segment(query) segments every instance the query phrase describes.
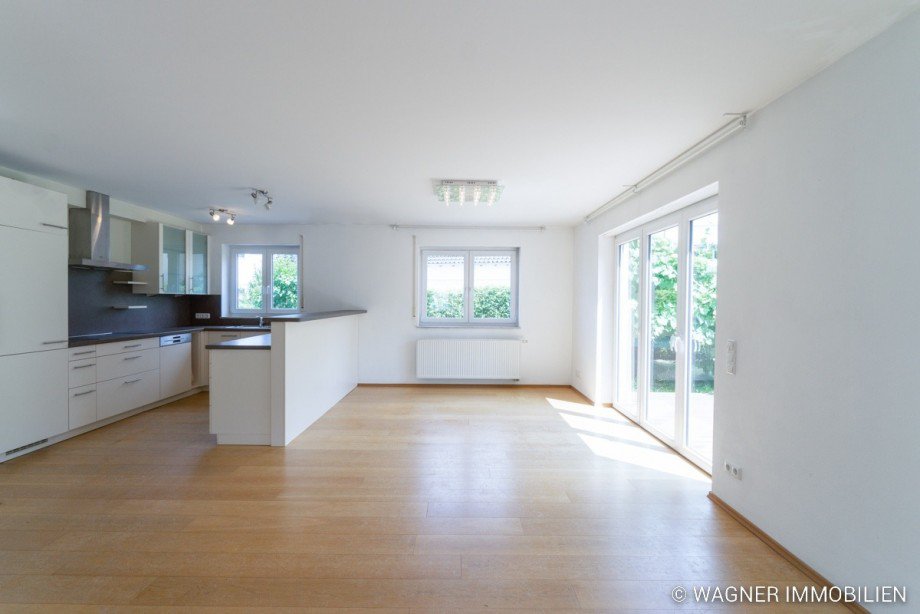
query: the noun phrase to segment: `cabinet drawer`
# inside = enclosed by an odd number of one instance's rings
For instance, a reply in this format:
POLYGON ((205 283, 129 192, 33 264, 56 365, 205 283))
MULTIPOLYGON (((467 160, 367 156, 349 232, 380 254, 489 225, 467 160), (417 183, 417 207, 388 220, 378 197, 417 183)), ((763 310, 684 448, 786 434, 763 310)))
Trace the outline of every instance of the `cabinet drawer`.
POLYGON ((69 350, 69 360, 73 361, 76 360, 80 360, 88 358, 92 358, 96 356, 96 345, 90 346, 83 346, 71 348, 69 350))
POLYGON ((91 385, 69 390, 69 429, 73 429, 93 423, 97 420, 97 397, 96 384, 91 385))
POLYGON ((69 388, 74 388, 96 383, 96 358, 86 358, 88 359, 70 361, 68 364, 69 370, 69 388))
POLYGON ((159 369, 106 381, 97 384, 97 419, 101 420, 157 401, 159 397, 159 369))
POLYGON ((106 356, 96 356, 96 371, 97 381, 104 381, 144 372, 159 368, 159 347, 155 348, 106 356))
POLYGON ((150 338, 138 339, 127 341, 113 342, 96 345, 96 356, 104 356, 127 352, 135 352, 159 347, 159 337, 154 337, 150 338))
POLYGON ((207 343, 208 345, 241 338, 240 332, 207 331, 207 343))

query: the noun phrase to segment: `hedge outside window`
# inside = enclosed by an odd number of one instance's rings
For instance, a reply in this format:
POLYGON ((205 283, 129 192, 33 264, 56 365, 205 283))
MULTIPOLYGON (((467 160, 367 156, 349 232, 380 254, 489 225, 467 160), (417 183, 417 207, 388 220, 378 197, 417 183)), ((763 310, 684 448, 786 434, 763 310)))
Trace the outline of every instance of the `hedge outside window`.
POLYGON ((421 249, 419 322, 421 326, 516 326, 518 322, 518 249, 491 249, 421 249))
POLYGON ((291 313, 299 311, 300 305, 299 270, 299 249, 295 246, 232 246, 230 250, 230 314, 249 316, 253 315, 291 313))

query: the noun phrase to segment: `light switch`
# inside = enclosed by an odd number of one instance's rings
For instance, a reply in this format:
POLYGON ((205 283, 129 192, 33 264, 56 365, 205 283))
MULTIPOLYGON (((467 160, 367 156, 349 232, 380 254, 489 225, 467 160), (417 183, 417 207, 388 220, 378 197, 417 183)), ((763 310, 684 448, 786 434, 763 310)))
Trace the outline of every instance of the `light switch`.
POLYGON ((726 363, 726 369, 729 374, 735 374, 736 370, 737 344, 735 340, 730 340, 727 342, 726 363))

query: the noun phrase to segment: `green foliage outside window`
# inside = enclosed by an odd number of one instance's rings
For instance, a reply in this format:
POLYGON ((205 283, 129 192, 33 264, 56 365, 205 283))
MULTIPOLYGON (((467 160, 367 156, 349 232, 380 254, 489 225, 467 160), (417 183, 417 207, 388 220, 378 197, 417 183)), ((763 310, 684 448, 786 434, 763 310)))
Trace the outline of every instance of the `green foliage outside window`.
POLYGON ((273 258, 272 309, 296 309, 298 305, 298 281, 297 258, 294 254, 275 254, 273 258))
MULTIPOLYGON (((691 288, 692 306, 690 340, 693 345, 692 361, 695 368, 692 377, 691 391, 705 393, 713 391, 717 299, 716 290, 717 277, 715 264, 717 260, 717 244, 704 238, 695 245, 692 260, 693 270, 691 288)), ((670 337, 676 334, 675 325, 677 321, 676 307, 677 303, 678 254, 669 241, 652 241, 651 271, 653 287, 653 301, 650 324, 653 343, 653 359, 659 361, 654 372, 662 374, 661 379, 652 379, 652 390, 656 392, 674 392, 673 374, 673 362, 676 357, 670 345, 670 337)))
MULTIPOLYGON (((272 302, 271 309, 296 309, 298 305, 298 281, 297 258, 294 254, 274 254, 273 259, 272 302)), ((262 285, 262 270, 256 270, 247 287, 241 290, 238 300, 238 305, 242 308, 263 310, 262 285)))
MULTIPOLYGON (((507 287, 485 287, 475 289, 473 307, 473 317, 479 319, 509 319, 511 315, 511 290, 507 287)), ((464 319, 464 304, 462 292, 435 291, 428 289, 426 297, 426 313, 428 318, 459 319, 464 319)))

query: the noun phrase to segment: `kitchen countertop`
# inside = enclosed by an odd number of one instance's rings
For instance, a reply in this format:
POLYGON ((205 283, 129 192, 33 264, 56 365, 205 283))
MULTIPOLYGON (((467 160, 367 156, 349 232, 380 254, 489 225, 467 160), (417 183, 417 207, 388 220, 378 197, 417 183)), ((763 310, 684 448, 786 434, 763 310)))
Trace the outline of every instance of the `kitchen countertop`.
POLYGON ((269 331, 270 327, 230 325, 226 326, 214 325, 203 325, 201 326, 171 327, 171 328, 153 331, 88 335, 83 335, 69 338, 68 347, 78 347, 98 344, 164 336, 181 333, 208 331, 240 331, 244 332, 263 331, 269 331))
POLYGON ((354 309, 350 310, 340 310, 302 313, 289 316, 282 316, 266 318, 266 321, 273 322, 298 322, 318 320, 345 316, 365 314, 368 311, 364 309, 354 309))
MULTIPOLYGON (((68 347, 78 347, 98 344, 164 336, 172 334, 207 331, 240 331, 244 332, 265 331, 270 331, 270 326, 244 325, 200 325, 196 326, 175 327, 152 331, 75 336, 69 338, 68 347)), ((364 310, 337 310, 335 311, 311 312, 287 316, 267 317, 263 320, 268 323, 275 322, 300 322, 363 314, 368 312, 364 310)), ((270 349, 270 335, 261 335, 252 338, 269 337, 267 347, 255 349, 270 349)), ((222 343, 231 344, 237 340, 232 340, 222 343)))
POLYGON ((205 349, 232 349, 237 350, 241 349, 252 350, 271 350, 271 333, 241 339, 231 340, 221 342, 207 345, 205 349))
MULTIPOLYGON (((206 349, 271 349, 271 334, 250 337, 246 339, 232 340, 207 345, 206 349)), ((367 310, 337 310, 335 311, 313 312, 294 315, 295 316, 285 316, 269 319, 269 321, 280 322, 302 322, 319 320, 347 316, 365 314, 367 310)))

